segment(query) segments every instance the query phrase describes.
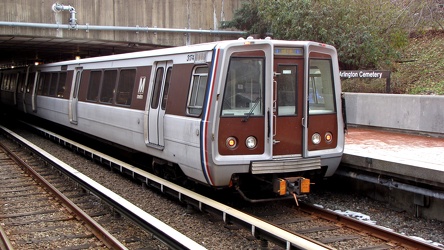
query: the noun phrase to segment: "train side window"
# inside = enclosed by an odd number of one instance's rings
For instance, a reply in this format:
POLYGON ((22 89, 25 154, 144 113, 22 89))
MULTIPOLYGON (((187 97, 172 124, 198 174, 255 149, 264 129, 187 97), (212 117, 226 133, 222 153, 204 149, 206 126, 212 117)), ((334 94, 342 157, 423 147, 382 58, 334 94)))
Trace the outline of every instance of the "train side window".
POLYGON ((26 85, 27 86, 26 88, 26 92, 29 93, 30 93, 34 86, 35 77, 35 73, 30 73, 28 77, 28 81, 26 85))
POLYGON ((119 80, 117 88, 116 99, 116 103, 118 104, 127 105, 131 105, 133 88, 134 88, 135 79, 136 71, 135 69, 122 69, 120 72, 119 76, 119 80))
POLYGON ((58 73, 51 73, 51 77, 49 89, 49 96, 55 96, 56 94, 58 78, 58 73))
POLYGON ((9 86, 9 79, 10 75, 8 74, 4 74, 2 78, 2 81, 1 90, 7 90, 7 89, 9 86))
POLYGON ((13 87, 16 76, 15 74, 10 74, 9 77, 7 86, 6 90, 10 90, 9 91, 13 89, 13 87))
POLYGON ((188 101, 188 114, 193 115, 197 115, 197 116, 201 114, 207 85, 208 73, 208 66, 199 66, 194 68, 191 82, 192 86, 191 85, 188 101))
POLYGON ((44 74, 40 73, 39 72, 37 83, 36 89, 37 95, 41 95, 43 90, 43 86, 44 74))
POLYGON ((169 87, 171 78, 172 68, 173 67, 169 67, 167 70, 166 78, 165 82, 163 95, 162 100, 161 109, 164 110, 166 109, 166 104, 168 99, 169 87))
POLYGON ((19 93, 23 93, 24 91, 25 82, 26 78, 26 74, 25 73, 21 73, 19 74, 18 85, 18 91, 19 93))
POLYGON ((11 91, 15 91, 17 83, 17 79, 18 75, 17 73, 13 73, 8 75, 8 79, 7 84, 5 90, 11 91))
POLYGON ((117 70, 105 70, 101 89, 100 97, 100 101, 106 103, 113 103, 115 88, 117 76, 117 70))
POLYGON ((2 76, 0 73, 0 80, 1 78, 0 86, 0 90, 5 90, 5 86, 6 74, 2 74, 2 76))
POLYGON ((5 90, 6 81, 6 77, 7 75, 5 74, 1 74, 3 75, 0 75, 1 82, 0 83, 0 90, 5 90))
POLYGON ((3 75, 3 76, 1 88, 1 90, 9 90, 10 83, 10 79, 11 75, 10 74, 7 74, 3 75))
POLYGON ((13 74, 8 74, 7 76, 6 87, 5 85, 5 90, 10 90, 11 88, 13 76, 13 74))
POLYGON ((41 73, 40 76, 39 81, 38 90, 37 94, 40 95, 48 95, 49 91, 49 88, 51 77, 50 73, 41 73))
POLYGON ((91 71, 89 81, 88 91, 87 96, 87 100, 97 102, 98 100, 100 84, 101 83, 102 71, 91 71))
POLYGON ((57 88, 57 97, 62 98, 64 97, 65 86, 66 82, 67 73, 65 72, 61 72, 59 76, 59 78, 57 88))
POLYGON ((18 76, 18 74, 13 74, 11 80, 10 89, 8 90, 14 91, 16 88, 18 76))

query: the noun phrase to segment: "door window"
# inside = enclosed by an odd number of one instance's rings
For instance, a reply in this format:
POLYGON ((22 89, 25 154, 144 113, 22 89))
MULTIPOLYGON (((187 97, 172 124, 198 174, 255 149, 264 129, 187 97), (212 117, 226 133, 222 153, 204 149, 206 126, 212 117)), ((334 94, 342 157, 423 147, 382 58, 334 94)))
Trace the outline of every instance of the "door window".
POLYGON ((81 78, 82 72, 80 69, 78 72, 77 70, 76 76, 74 89, 73 96, 74 99, 77 99, 78 95, 78 92, 81 78))
POLYGON ((169 87, 171 78, 172 67, 170 67, 167 69, 167 73, 164 88, 162 100, 161 109, 164 110, 166 109, 166 103, 167 103, 169 87))
POLYGON ((278 73, 279 73, 277 85, 277 97, 278 115, 281 116, 297 115, 297 83, 296 85, 297 79, 297 65, 278 65, 278 73))
POLYGON ((158 107, 159 102, 159 98, 161 90, 162 82, 163 78, 164 68, 162 67, 158 67, 160 68, 157 68, 154 86, 153 94, 151 102, 151 108, 153 109, 157 109, 158 107))

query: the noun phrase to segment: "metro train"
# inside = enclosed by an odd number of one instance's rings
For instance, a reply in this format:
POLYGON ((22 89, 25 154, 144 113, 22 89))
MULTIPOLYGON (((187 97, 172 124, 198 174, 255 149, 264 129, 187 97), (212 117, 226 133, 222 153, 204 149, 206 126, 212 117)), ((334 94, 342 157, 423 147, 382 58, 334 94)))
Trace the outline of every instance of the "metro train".
POLYGON ((234 40, 66 61, 22 68, 0 70, 1 84, 0 101, 4 107, 41 118, 148 155, 147 167, 156 173, 174 172, 190 181, 219 189, 235 189, 246 199, 252 201, 283 198, 310 193, 310 180, 331 176, 337 169, 343 152, 345 127, 337 53, 333 46, 309 41, 286 41, 269 39, 254 39, 250 38, 234 40), (257 198, 253 193, 267 193, 266 198, 257 198))

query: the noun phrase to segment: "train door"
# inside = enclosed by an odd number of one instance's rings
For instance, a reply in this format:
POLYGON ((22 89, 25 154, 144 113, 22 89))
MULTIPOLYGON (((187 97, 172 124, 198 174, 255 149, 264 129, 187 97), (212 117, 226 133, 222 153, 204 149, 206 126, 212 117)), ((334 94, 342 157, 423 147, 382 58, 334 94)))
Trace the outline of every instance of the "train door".
POLYGON ((150 85, 150 93, 149 104, 147 105, 148 117, 148 122, 147 120, 148 127, 148 131, 146 141, 148 146, 151 146, 159 149, 163 149, 164 145, 164 118, 166 106, 166 102, 168 97, 168 92, 172 69, 173 61, 164 61, 155 63, 155 70, 153 70, 153 76, 151 77, 152 81, 150 85))
POLYGON ((77 109, 78 103, 78 95, 81 77, 83 68, 81 67, 77 67, 79 68, 75 68, 72 84, 69 102, 69 119, 72 124, 77 124, 78 122, 78 113, 77 109))
POLYGON ((38 72, 34 71, 31 72, 30 71, 27 77, 27 80, 24 92, 23 109, 24 112, 27 113, 32 111, 34 107, 33 106, 34 100, 33 102, 33 97, 35 89, 34 88, 36 81, 36 77, 38 74, 38 72))
POLYGON ((26 107, 26 97, 28 85, 30 81, 30 79, 34 76, 31 72, 30 74, 30 67, 27 67, 27 68, 24 79, 20 87, 20 94, 18 95, 19 101, 19 108, 22 112, 26 113, 27 112, 26 107))
POLYGON ((303 58, 275 58, 274 63, 274 73, 273 119, 273 153, 275 156, 282 155, 288 155, 292 154, 301 155, 303 151, 303 105, 304 100, 303 95, 304 90, 303 85, 304 63, 303 58))
POLYGON ((39 82, 41 72, 39 71, 37 71, 35 75, 34 81, 32 81, 33 83, 26 91, 31 90, 31 108, 33 112, 37 112, 37 105, 36 101, 37 97, 37 93, 39 82))
POLYGON ((19 81, 20 83, 21 79, 19 78, 23 77, 23 75, 20 71, 15 74, 13 78, 12 80, 11 78, 10 88, 11 86, 12 96, 12 101, 14 108, 17 104, 17 97, 19 81))

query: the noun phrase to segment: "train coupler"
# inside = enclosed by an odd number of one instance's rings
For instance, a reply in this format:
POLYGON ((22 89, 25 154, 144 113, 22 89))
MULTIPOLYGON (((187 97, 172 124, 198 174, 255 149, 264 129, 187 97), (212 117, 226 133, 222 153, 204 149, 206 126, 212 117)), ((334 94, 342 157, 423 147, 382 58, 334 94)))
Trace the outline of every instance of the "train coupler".
POLYGON ((310 191, 310 184, 311 186, 310 179, 309 179, 302 177, 290 177, 286 178, 278 178, 273 180, 273 191, 279 195, 283 196, 286 195, 292 195, 293 193, 299 196, 302 195, 308 194, 310 191))

